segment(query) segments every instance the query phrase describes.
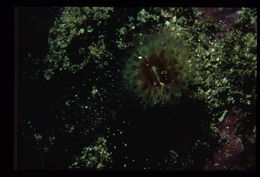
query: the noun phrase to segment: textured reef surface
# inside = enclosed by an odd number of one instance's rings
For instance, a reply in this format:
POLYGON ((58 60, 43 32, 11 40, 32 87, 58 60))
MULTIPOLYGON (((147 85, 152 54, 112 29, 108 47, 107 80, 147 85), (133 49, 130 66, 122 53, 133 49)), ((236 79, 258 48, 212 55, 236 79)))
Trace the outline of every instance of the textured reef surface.
POLYGON ((18 25, 19 80, 18 101, 18 115, 16 119, 18 126, 18 167, 22 169, 45 169, 149 170, 256 170, 256 117, 257 43, 257 10, 253 8, 165 8, 158 7, 148 8, 90 7, 65 7, 53 8, 49 7, 35 8, 19 8, 18 25))

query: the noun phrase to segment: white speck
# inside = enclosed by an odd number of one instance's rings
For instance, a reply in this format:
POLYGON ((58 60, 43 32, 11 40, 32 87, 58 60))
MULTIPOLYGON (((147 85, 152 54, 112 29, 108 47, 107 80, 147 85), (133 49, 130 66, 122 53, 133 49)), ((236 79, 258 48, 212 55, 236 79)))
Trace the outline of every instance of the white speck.
POLYGON ((175 15, 173 18, 173 22, 176 22, 176 18, 177 19, 175 15))
POLYGON ((226 154, 226 158, 228 158, 232 156, 231 154, 226 154))
POLYGON ((91 28, 87 30, 89 33, 90 33, 94 30, 91 28))
POLYGON ((240 10, 235 13, 239 15, 243 14, 242 10, 240 10))
POLYGON ((215 163, 214 166, 216 166, 216 167, 220 165, 217 163, 215 163))
POLYGON ((84 33, 84 29, 82 27, 80 30, 81 35, 82 34, 84 33))
POLYGON ((99 163, 96 168, 98 169, 103 167, 103 164, 101 163, 99 163))
POLYGON ((93 95, 94 95, 99 91, 94 87, 93 87, 92 94, 93 95))
POLYGON ((254 127, 253 132, 254 133, 256 133, 256 127, 254 127))
POLYGON ((171 23, 168 21, 166 21, 165 24, 167 26, 171 23))
POLYGON ((50 80, 50 76, 49 75, 45 75, 45 79, 48 80, 50 80))

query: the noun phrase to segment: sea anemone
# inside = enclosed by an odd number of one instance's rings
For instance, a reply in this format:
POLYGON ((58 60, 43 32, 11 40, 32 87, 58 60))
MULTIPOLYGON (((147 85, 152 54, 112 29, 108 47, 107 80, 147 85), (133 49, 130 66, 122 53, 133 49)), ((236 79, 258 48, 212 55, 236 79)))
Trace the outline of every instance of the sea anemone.
POLYGON ((125 78, 126 87, 133 91, 137 96, 141 98, 141 102, 147 105, 153 105, 158 104, 163 105, 172 103, 178 98, 182 95, 182 93, 186 88, 192 77, 192 65, 190 60, 189 62, 189 53, 183 42, 182 38, 174 33, 166 30, 165 30, 148 35, 145 35, 139 42, 139 46, 135 50, 127 62, 123 73, 124 80, 125 78))

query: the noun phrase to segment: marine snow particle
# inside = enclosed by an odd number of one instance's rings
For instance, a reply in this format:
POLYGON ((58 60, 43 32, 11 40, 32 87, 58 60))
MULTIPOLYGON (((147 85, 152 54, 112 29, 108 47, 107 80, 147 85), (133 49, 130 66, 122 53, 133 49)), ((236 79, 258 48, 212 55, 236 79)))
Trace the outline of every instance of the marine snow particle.
POLYGON ((140 44, 133 53, 127 62, 123 73, 126 87, 133 91, 137 96, 141 98, 142 102, 146 105, 165 104, 173 103, 175 99, 181 96, 183 91, 187 86, 192 77, 192 66, 189 60, 187 48, 184 46, 183 41, 180 36, 176 36, 173 32, 163 31, 159 32, 145 36, 139 43, 140 44))

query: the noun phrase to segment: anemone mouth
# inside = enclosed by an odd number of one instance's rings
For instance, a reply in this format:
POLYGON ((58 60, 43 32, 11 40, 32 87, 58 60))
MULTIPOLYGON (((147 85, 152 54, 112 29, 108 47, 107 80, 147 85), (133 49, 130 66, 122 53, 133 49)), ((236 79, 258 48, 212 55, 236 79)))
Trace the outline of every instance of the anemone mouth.
POLYGON ((127 71, 125 77, 130 85, 130 86, 138 96, 142 98, 145 103, 152 105, 159 103, 163 104, 172 103, 175 99, 175 98, 180 96, 182 91, 186 86, 188 81, 189 73, 189 66, 187 61, 188 57, 186 48, 185 48, 180 39, 175 37, 171 34, 167 35, 165 33, 157 33, 153 35, 148 35, 134 53, 134 57, 130 58, 129 65, 126 70, 127 71), (151 38, 150 42, 147 41, 151 38))
POLYGON ((167 95, 170 91, 177 91, 178 89, 183 87, 183 84, 181 80, 181 74, 178 70, 177 68, 177 64, 176 60, 171 60, 167 59, 163 54, 159 56, 153 55, 152 55, 145 59, 141 61, 139 66, 138 69, 138 73, 135 79, 138 80, 142 81, 139 86, 142 90, 143 91, 147 89, 153 90, 164 89, 167 95))

